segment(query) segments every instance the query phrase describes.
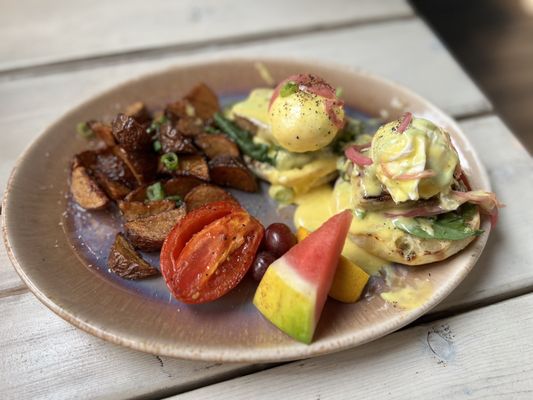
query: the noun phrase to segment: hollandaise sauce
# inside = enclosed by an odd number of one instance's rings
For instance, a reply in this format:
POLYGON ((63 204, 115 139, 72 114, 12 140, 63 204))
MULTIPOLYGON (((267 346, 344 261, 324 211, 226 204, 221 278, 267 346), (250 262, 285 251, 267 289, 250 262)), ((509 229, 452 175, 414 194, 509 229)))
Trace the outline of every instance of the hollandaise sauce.
MULTIPOLYGON (((333 188, 329 185, 324 185, 304 194, 296 197, 295 202, 297 206, 294 215, 294 225, 297 227, 303 227, 310 231, 315 230, 333 215, 345 209, 349 209, 349 185, 340 189, 336 188, 334 196, 333 188)), ((390 264, 386 261, 381 259, 367 252, 359 247, 349 240, 347 240, 342 253, 344 256, 360 266, 370 275, 376 275, 382 267, 390 264)), ((350 231, 357 230, 363 222, 354 217, 350 231)))

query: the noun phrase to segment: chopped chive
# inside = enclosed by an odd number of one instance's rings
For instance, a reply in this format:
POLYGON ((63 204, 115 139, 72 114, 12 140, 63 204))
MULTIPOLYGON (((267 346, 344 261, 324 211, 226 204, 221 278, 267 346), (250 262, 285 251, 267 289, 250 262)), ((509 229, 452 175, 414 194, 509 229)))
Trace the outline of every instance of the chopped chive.
POLYGON ((155 140, 153 143, 153 148, 155 152, 159 152, 162 148, 161 142, 159 140, 155 140))
POLYGON ((91 139, 94 135, 94 133, 90 128, 86 122, 81 122, 77 124, 76 128, 78 135, 86 139, 91 139))
POLYGON ((343 88, 341 87, 337 87, 335 92, 336 96, 337 97, 341 97, 343 93, 343 88))
POLYGON ((298 92, 299 87, 297 83, 293 81, 289 81, 283 86, 281 88, 279 93, 281 97, 286 97, 297 92, 298 92))
POLYGON ((165 197, 164 189, 160 181, 155 183, 147 187, 146 194, 149 201, 163 200, 165 197))
POLYGON ((177 169, 178 165, 178 157, 175 152, 170 152, 161 156, 161 162, 164 164, 165 168, 172 171, 177 169))

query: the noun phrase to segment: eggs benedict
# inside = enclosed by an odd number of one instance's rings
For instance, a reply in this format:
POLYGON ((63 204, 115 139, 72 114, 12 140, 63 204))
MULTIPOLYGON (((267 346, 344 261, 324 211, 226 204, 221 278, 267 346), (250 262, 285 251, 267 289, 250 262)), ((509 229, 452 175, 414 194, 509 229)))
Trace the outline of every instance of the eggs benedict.
POLYGON ((281 82, 275 89, 259 88, 252 91, 246 99, 235 104, 231 109, 229 115, 238 125, 254 133, 253 142, 270 146, 272 162, 268 163, 248 157, 246 161, 251 169, 261 178, 271 183, 269 194, 281 203, 291 203, 295 196, 306 192, 313 188, 334 180, 337 175, 337 162, 340 154, 334 151, 334 143, 346 132, 345 125, 344 102, 337 97, 334 88, 321 78, 310 74, 300 74, 291 76, 281 82))
POLYGON ((447 132, 430 121, 407 113, 400 119, 386 124, 379 128, 371 141, 362 145, 351 145, 345 152, 351 172, 349 176, 350 183, 337 182, 334 192, 350 190, 351 206, 358 217, 351 227, 350 239, 365 250, 388 261, 409 265, 420 265, 445 259, 463 249, 480 234, 480 211, 490 215, 494 225, 500 205, 493 193, 471 191, 460 166, 459 158, 447 132))

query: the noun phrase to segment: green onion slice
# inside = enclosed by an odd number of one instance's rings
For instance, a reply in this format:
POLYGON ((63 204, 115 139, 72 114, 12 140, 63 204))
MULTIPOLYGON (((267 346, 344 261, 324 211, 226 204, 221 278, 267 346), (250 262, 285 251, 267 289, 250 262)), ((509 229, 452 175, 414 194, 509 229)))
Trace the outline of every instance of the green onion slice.
POLYGON ((164 189, 160 181, 155 183, 147 187, 146 193, 148 200, 152 201, 163 200, 165 197, 164 189))
POLYGON ((297 92, 298 92, 299 88, 298 84, 296 82, 292 81, 288 81, 284 86, 282 86, 279 93, 281 97, 286 97, 297 92))
POLYGON ((161 156, 161 162, 164 164, 165 168, 172 171, 177 169, 178 165, 178 157, 175 152, 170 152, 161 156))

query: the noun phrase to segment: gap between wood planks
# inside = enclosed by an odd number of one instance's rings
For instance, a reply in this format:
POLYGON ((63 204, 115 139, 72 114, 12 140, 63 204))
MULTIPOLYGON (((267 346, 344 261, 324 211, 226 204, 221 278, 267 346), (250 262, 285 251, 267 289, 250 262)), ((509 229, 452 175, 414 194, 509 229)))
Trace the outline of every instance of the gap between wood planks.
POLYGON ((324 25, 317 24, 304 27, 282 29, 274 31, 266 31, 259 33, 245 34, 241 36, 216 39, 194 41, 181 44, 157 46, 155 47, 87 57, 74 58, 61 61, 38 64, 30 66, 13 68, 0 71, 0 82, 61 73, 98 67, 141 60, 148 60, 198 52, 215 48, 222 49, 235 45, 259 43, 265 41, 299 37, 310 33, 321 32, 326 32, 362 26, 375 25, 397 21, 405 21, 417 19, 417 15, 406 15, 373 17, 363 21, 355 20, 324 25))
MULTIPOLYGON (((229 378, 221 377, 214 377, 205 381, 200 384, 190 384, 191 388, 186 387, 185 389, 181 389, 171 394, 167 394, 173 390, 169 388, 163 391, 157 391, 152 393, 146 394, 138 398, 147 399, 159 399, 164 396, 168 397, 180 395, 194 390, 239 378, 282 366, 284 365, 300 363, 307 359, 298 360, 262 365, 257 365, 258 368, 243 372, 244 371, 235 371, 235 373, 228 373, 229 378)), ((397 332, 409 329, 414 327, 414 325, 427 325, 428 335, 432 332, 432 327, 430 324, 435 321, 448 319, 458 314, 462 314, 462 313, 456 313, 445 318, 441 317, 437 318, 432 321, 424 321, 420 324, 416 324, 416 322, 420 322, 422 318, 390 334, 391 336, 397 332)), ((476 310, 482 306, 480 306, 464 313, 467 314, 476 310)), ((524 296, 530 293, 531 292, 522 294, 524 296)), ((504 302, 507 300, 499 301, 500 302, 504 302)), ((514 296, 517 297, 522 297, 520 296, 514 296)))

